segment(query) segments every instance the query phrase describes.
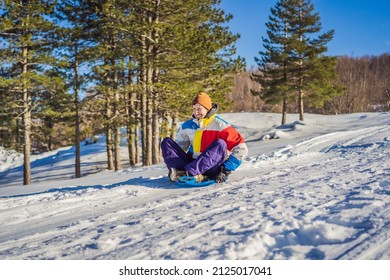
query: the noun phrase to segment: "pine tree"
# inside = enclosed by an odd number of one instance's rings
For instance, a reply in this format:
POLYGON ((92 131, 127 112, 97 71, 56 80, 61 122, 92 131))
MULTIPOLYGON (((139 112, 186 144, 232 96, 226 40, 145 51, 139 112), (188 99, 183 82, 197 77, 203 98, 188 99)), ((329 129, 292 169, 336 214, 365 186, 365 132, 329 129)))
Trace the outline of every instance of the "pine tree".
POLYGON ((133 12, 136 27, 134 31, 135 43, 139 42, 138 52, 134 52, 133 56, 139 65, 139 87, 141 95, 141 115, 143 142, 143 164, 148 165, 157 161, 160 137, 159 121, 170 115, 174 120, 178 113, 188 113, 191 108, 191 101, 194 95, 201 90, 207 90, 216 101, 225 99, 226 89, 233 84, 232 74, 242 69, 243 65, 241 59, 234 60, 230 57, 234 54, 234 43, 239 38, 222 25, 232 18, 217 7, 221 1, 191 0, 175 0, 164 1, 152 0, 150 1, 142 1, 133 12))
POLYGON ((322 95, 326 94, 326 98, 330 99, 332 94, 337 94, 337 90, 335 91, 328 87, 324 88, 321 86, 326 84, 330 75, 335 72, 335 58, 327 57, 323 55, 327 50, 326 44, 333 39, 334 34, 334 30, 318 35, 321 29, 321 24, 319 14, 314 11, 314 6, 310 0, 295 0, 288 6, 289 13, 293 20, 290 22, 292 39, 291 46, 291 52, 290 56, 294 70, 295 75, 295 85, 298 91, 298 103, 300 120, 304 121, 304 97, 306 94, 308 98, 315 102, 315 99, 323 99, 322 95), (310 92, 315 92, 310 96, 310 92))
MULTIPOLYGON (((105 118, 104 121, 106 137, 106 145, 108 169, 111 170, 115 169, 117 170, 121 169, 120 151, 119 147, 120 141, 120 126, 124 123, 120 112, 122 105, 119 89, 120 62, 125 55, 123 52, 125 45, 123 41, 123 20, 126 10, 125 5, 127 1, 113 0, 100 1, 94 0, 88 0, 86 1, 62 1, 64 5, 62 9, 68 20, 72 25, 73 38, 69 39, 84 44, 76 50, 80 53, 76 57, 74 53, 74 63, 80 63, 80 56, 93 67, 89 75, 89 79, 94 85, 96 92, 104 103, 101 113, 105 118)), ((94 106, 94 110, 98 110, 99 106, 94 106)))
MULTIPOLYGON (((260 75, 254 75, 253 78, 263 84, 264 90, 262 96, 266 102, 277 102, 283 100, 283 116, 285 116, 287 101, 292 99, 297 95, 300 120, 304 121, 304 97, 305 95, 312 104, 323 105, 323 100, 329 99, 334 95, 339 93, 342 88, 329 86, 330 79, 336 82, 335 67, 335 58, 325 56, 324 54, 327 50, 326 44, 333 38, 334 29, 319 35, 318 34, 321 30, 321 24, 319 14, 314 11, 314 6, 310 0, 280 0, 271 11, 272 16, 270 16, 267 28, 268 39, 264 39, 264 47, 267 51, 258 53, 263 56, 258 61, 260 75)), ((282 123, 285 124, 285 117, 282 117, 282 123)))
POLYGON ((75 156, 75 178, 81 178, 81 160, 80 145, 81 137, 80 126, 81 118, 80 113, 81 109, 80 102, 80 93, 85 80, 86 75, 81 73, 80 66, 86 61, 86 57, 84 53, 89 43, 87 38, 85 38, 84 28, 86 16, 84 12, 83 1, 77 0, 61 0, 57 5, 56 16, 63 25, 62 29, 58 29, 58 44, 57 48, 59 57, 63 58, 63 64, 61 65, 61 69, 67 77, 67 84, 74 96, 74 130, 75 156))
MULTIPOLYGON (((175 120, 180 113, 188 113, 191 108, 191 101, 194 95, 201 90, 207 90, 215 101, 225 101, 226 90, 233 85, 233 74, 243 69, 242 59, 232 59, 235 50, 233 46, 239 35, 234 35, 223 25, 232 17, 217 8, 221 1, 197 0, 136 0, 132 1, 120 0, 111 0, 99 1, 95 0, 77 1, 64 0, 60 2, 77 2, 77 5, 70 5, 70 11, 77 13, 84 19, 81 25, 84 34, 89 43, 84 52, 84 56, 93 66, 90 77, 95 85, 94 90, 103 102, 106 129, 109 170, 120 160, 112 155, 113 150, 119 156, 119 126, 127 123, 128 128, 129 156, 132 163, 136 162, 137 146, 134 137, 138 127, 141 127, 142 145, 142 163, 146 165, 158 163, 159 159, 161 120, 171 115, 175 120), (83 9, 76 8, 79 4, 83 9), (112 144, 115 138, 116 144, 112 144), (123 116, 127 118, 126 123, 123 116)), ((229 103, 223 102, 222 107, 228 108, 229 103)), ((97 103, 94 110, 100 110, 97 103)))
POLYGON ((1 59, 4 66, 3 70, 5 74, 0 78, 0 86, 5 84, 8 89, 6 94, 13 94, 16 96, 15 103, 17 107, 15 110, 20 114, 22 119, 23 141, 24 167, 24 185, 31 184, 30 153, 31 155, 31 125, 33 104, 40 92, 40 88, 49 86, 50 82, 50 78, 44 75, 45 67, 55 62, 51 55, 52 47, 52 34, 55 29, 54 25, 50 20, 50 15, 53 14, 55 1, 46 0, 32 1, 5 0, 1 7, 2 15, 0 18, 0 38, 3 42, 5 47, 1 49, 1 59))
POLYGON ((266 24, 268 38, 262 38, 265 51, 260 51, 259 53, 261 57, 255 59, 258 64, 260 72, 259 74, 252 73, 252 79, 260 83, 262 88, 261 92, 252 91, 254 95, 260 95, 265 102, 271 104, 276 104, 282 102, 282 125, 286 123, 287 105, 287 101, 291 100, 296 90, 292 86, 292 78, 291 63, 289 57, 290 53, 291 35, 289 20, 289 16, 283 1, 276 3, 275 8, 271 8, 271 15, 268 22, 266 24))

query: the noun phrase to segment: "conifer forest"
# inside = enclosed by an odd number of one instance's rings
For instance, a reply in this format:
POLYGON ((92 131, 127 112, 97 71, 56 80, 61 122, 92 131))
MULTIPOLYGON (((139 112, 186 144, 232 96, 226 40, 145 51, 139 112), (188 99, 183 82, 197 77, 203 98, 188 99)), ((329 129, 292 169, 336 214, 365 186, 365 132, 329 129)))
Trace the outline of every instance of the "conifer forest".
POLYGON ((270 12, 266 36, 252 39, 258 45, 259 53, 255 54, 258 65, 249 69, 244 59, 237 55, 235 45, 241 36, 230 31, 227 24, 233 17, 220 8, 221 0, 0 0, 0 146, 24 154, 24 184, 31 184, 30 155, 69 145, 75 145, 75 177, 81 177, 80 146, 93 142, 96 134, 106 135, 107 170, 121 170, 122 163, 119 146, 125 141, 128 147, 129 165, 152 165, 160 162, 160 142, 163 137, 175 137, 176 124, 192 115, 192 98, 200 91, 206 91, 219 106, 219 112, 257 111, 282 113, 282 118, 287 113, 298 113, 301 121, 305 113, 340 114, 364 111, 384 111, 390 109, 390 54, 362 57, 326 56, 327 46, 336 30, 322 30, 320 17, 310 0, 280 0, 270 12))

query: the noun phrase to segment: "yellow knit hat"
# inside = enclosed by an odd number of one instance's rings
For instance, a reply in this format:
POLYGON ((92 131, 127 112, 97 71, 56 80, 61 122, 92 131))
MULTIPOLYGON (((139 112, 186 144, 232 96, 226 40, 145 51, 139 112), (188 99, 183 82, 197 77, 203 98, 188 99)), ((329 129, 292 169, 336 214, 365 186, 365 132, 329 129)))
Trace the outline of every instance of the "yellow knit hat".
POLYGON ((194 99, 193 101, 193 105, 198 104, 202 105, 202 106, 208 110, 210 110, 212 107, 212 102, 210 97, 204 92, 200 92, 194 99))

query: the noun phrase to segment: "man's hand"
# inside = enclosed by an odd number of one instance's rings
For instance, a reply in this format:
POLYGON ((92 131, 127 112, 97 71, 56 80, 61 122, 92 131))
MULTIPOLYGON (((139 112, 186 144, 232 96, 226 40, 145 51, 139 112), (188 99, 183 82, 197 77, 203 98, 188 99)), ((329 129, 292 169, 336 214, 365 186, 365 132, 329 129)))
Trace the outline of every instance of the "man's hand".
POLYGON ((223 165, 220 167, 220 171, 219 173, 215 179, 216 182, 219 183, 226 182, 231 172, 230 170, 226 170, 224 166, 223 165))

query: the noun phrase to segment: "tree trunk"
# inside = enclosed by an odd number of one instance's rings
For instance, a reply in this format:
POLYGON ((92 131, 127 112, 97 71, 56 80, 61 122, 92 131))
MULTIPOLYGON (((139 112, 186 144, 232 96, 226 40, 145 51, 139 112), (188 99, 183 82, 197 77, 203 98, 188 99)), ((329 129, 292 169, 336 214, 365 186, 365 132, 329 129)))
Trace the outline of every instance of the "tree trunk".
POLYGON ((76 57, 74 66, 75 78, 74 84, 75 98, 74 100, 75 104, 75 110, 76 114, 75 118, 75 177, 80 179, 81 175, 81 170, 80 149, 80 126, 79 105, 80 107, 79 98, 79 90, 78 61, 76 57))
POLYGON ((299 65, 299 86, 298 97, 299 119, 300 121, 304 121, 304 109, 303 96, 304 94, 302 89, 303 87, 303 59, 301 58, 299 65))
POLYGON ((152 124, 152 129, 153 133, 152 137, 153 142, 152 153, 152 160, 153 164, 158 164, 160 161, 160 130, 158 108, 159 104, 156 92, 155 95, 153 102, 153 111, 154 109, 152 124))
POLYGON ((134 125, 128 125, 127 130, 128 142, 128 146, 129 162, 130 166, 134 166, 136 163, 136 156, 135 158, 136 153, 135 148, 135 132, 133 126, 134 125))
POLYGON ((299 108, 299 119, 300 121, 304 121, 304 111, 303 96, 304 94, 302 90, 300 88, 298 96, 299 108))
POLYGON ((108 97, 106 97, 106 115, 107 119, 106 128, 106 144, 107 160, 108 170, 114 170, 114 166, 113 149, 114 148, 113 144, 113 131, 111 125, 111 116, 110 101, 108 97))
POLYGON ((54 123, 53 118, 49 118, 47 125, 47 128, 49 128, 49 132, 47 136, 47 149, 48 151, 52 151, 53 149, 53 139, 52 132, 53 134, 54 123))
POLYGON ((153 105, 152 86, 149 84, 151 83, 150 79, 152 70, 149 64, 148 69, 148 77, 147 84, 148 82, 147 91, 147 98, 146 119, 146 147, 145 145, 146 150, 145 153, 146 157, 144 160, 144 165, 152 165, 153 163, 152 159, 153 151, 153 105))
MULTIPOLYGON (((135 137, 136 122, 135 97, 135 93, 133 92, 129 92, 128 95, 128 100, 126 108, 126 115, 128 116, 127 125, 128 150, 129 158, 129 162, 130 166, 134 166, 136 163, 136 155, 135 144, 136 146, 135 137)), ((129 82, 131 82, 131 78, 130 77, 129 82)))
MULTIPOLYGON (((157 165, 160 161, 160 126, 159 122, 160 118, 159 101, 160 96, 159 95, 159 89, 152 87, 153 92, 152 93, 153 101, 152 124, 152 163, 157 165)), ((159 34, 157 29, 153 29, 152 36, 153 34, 153 41, 154 41, 152 49, 152 56, 154 61, 158 62, 159 38, 159 34)), ((153 68, 151 80, 154 85, 158 83, 159 79, 159 70, 158 66, 152 65, 151 64, 151 68, 153 68)), ((159 23, 159 10, 160 0, 155 0, 155 10, 153 20, 154 23, 159 23)))
MULTIPOLYGON (((152 34, 150 30, 142 37, 142 61, 141 65, 142 95, 141 101, 142 131, 142 161, 143 165, 152 165, 152 144, 153 146, 152 135, 153 137, 152 124, 153 119, 152 116, 153 112, 152 79, 153 70, 152 68, 151 55, 152 53, 150 39, 152 34)), ((152 22, 152 17, 149 12, 147 14, 148 26, 151 26, 152 22)))
MULTIPOLYGON (((119 100, 118 79, 118 73, 117 69, 115 69, 113 82, 114 92, 114 112, 113 112, 115 120, 115 140, 115 147, 114 151, 115 155, 115 170, 117 171, 122 169, 122 167, 120 155, 120 144, 121 140, 120 129, 120 121, 119 104, 120 100, 119 100)), ((115 61, 111 62, 115 64, 115 61)))
POLYGON ((120 128, 118 125, 115 129, 115 147, 114 151, 115 155, 115 170, 117 171, 122 169, 122 167, 120 155, 120 145, 121 139, 120 128))
POLYGON ((285 97, 283 98, 282 109, 282 118, 281 125, 285 125, 287 120, 287 97, 285 97))
MULTIPOLYGON (((142 161, 143 165, 147 165, 147 142, 148 144, 147 137, 147 98, 146 81, 147 83, 146 76, 146 69, 145 63, 143 63, 142 62, 141 69, 141 74, 140 72, 141 78, 142 87, 141 92, 141 106, 140 110, 141 118, 141 132, 142 132, 141 136, 142 142, 142 161)), ((145 61, 145 56, 142 57, 143 62, 145 61)))
POLYGON ((174 141, 176 138, 176 130, 178 129, 176 129, 178 122, 178 112, 174 112, 172 116, 172 122, 170 132, 170 136, 174 141))
POLYGON ((23 49, 23 71, 22 69, 23 75, 23 118, 22 116, 23 124, 24 137, 23 142, 24 164, 24 168, 23 185, 27 185, 31 184, 31 168, 30 164, 31 144, 30 138, 31 126, 31 98, 28 90, 27 79, 27 74, 28 70, 27 66, 28 60, 27 62, 28 50, 26 46, 23 49))
POLYGON ((140 161, 140 148, 141 148, 139 144, 140 136, 140 129, 139 124, 137 124, 134 129, 135 129, 134 135, 135 137, 135 142, 134 140, 135 146, 135 163, 139 163, 140 161))
MULTIPOLYGON (((135 166, 136 163, 138 163, 136 147, 138 144, 135 133, 136 133, 138 120, 137 111, 137 94, 133 88, 133 73, 132 75, 134 69, 129 65, 128 67, 127 86, 130 90, 127 93, 127 98, 125 107, 127 119, 126 124, 127 122, 127 134, 128 152, 129 162, 130 166, 135 166)), ((125 80, 122 84, 126 84, 125 80)))

